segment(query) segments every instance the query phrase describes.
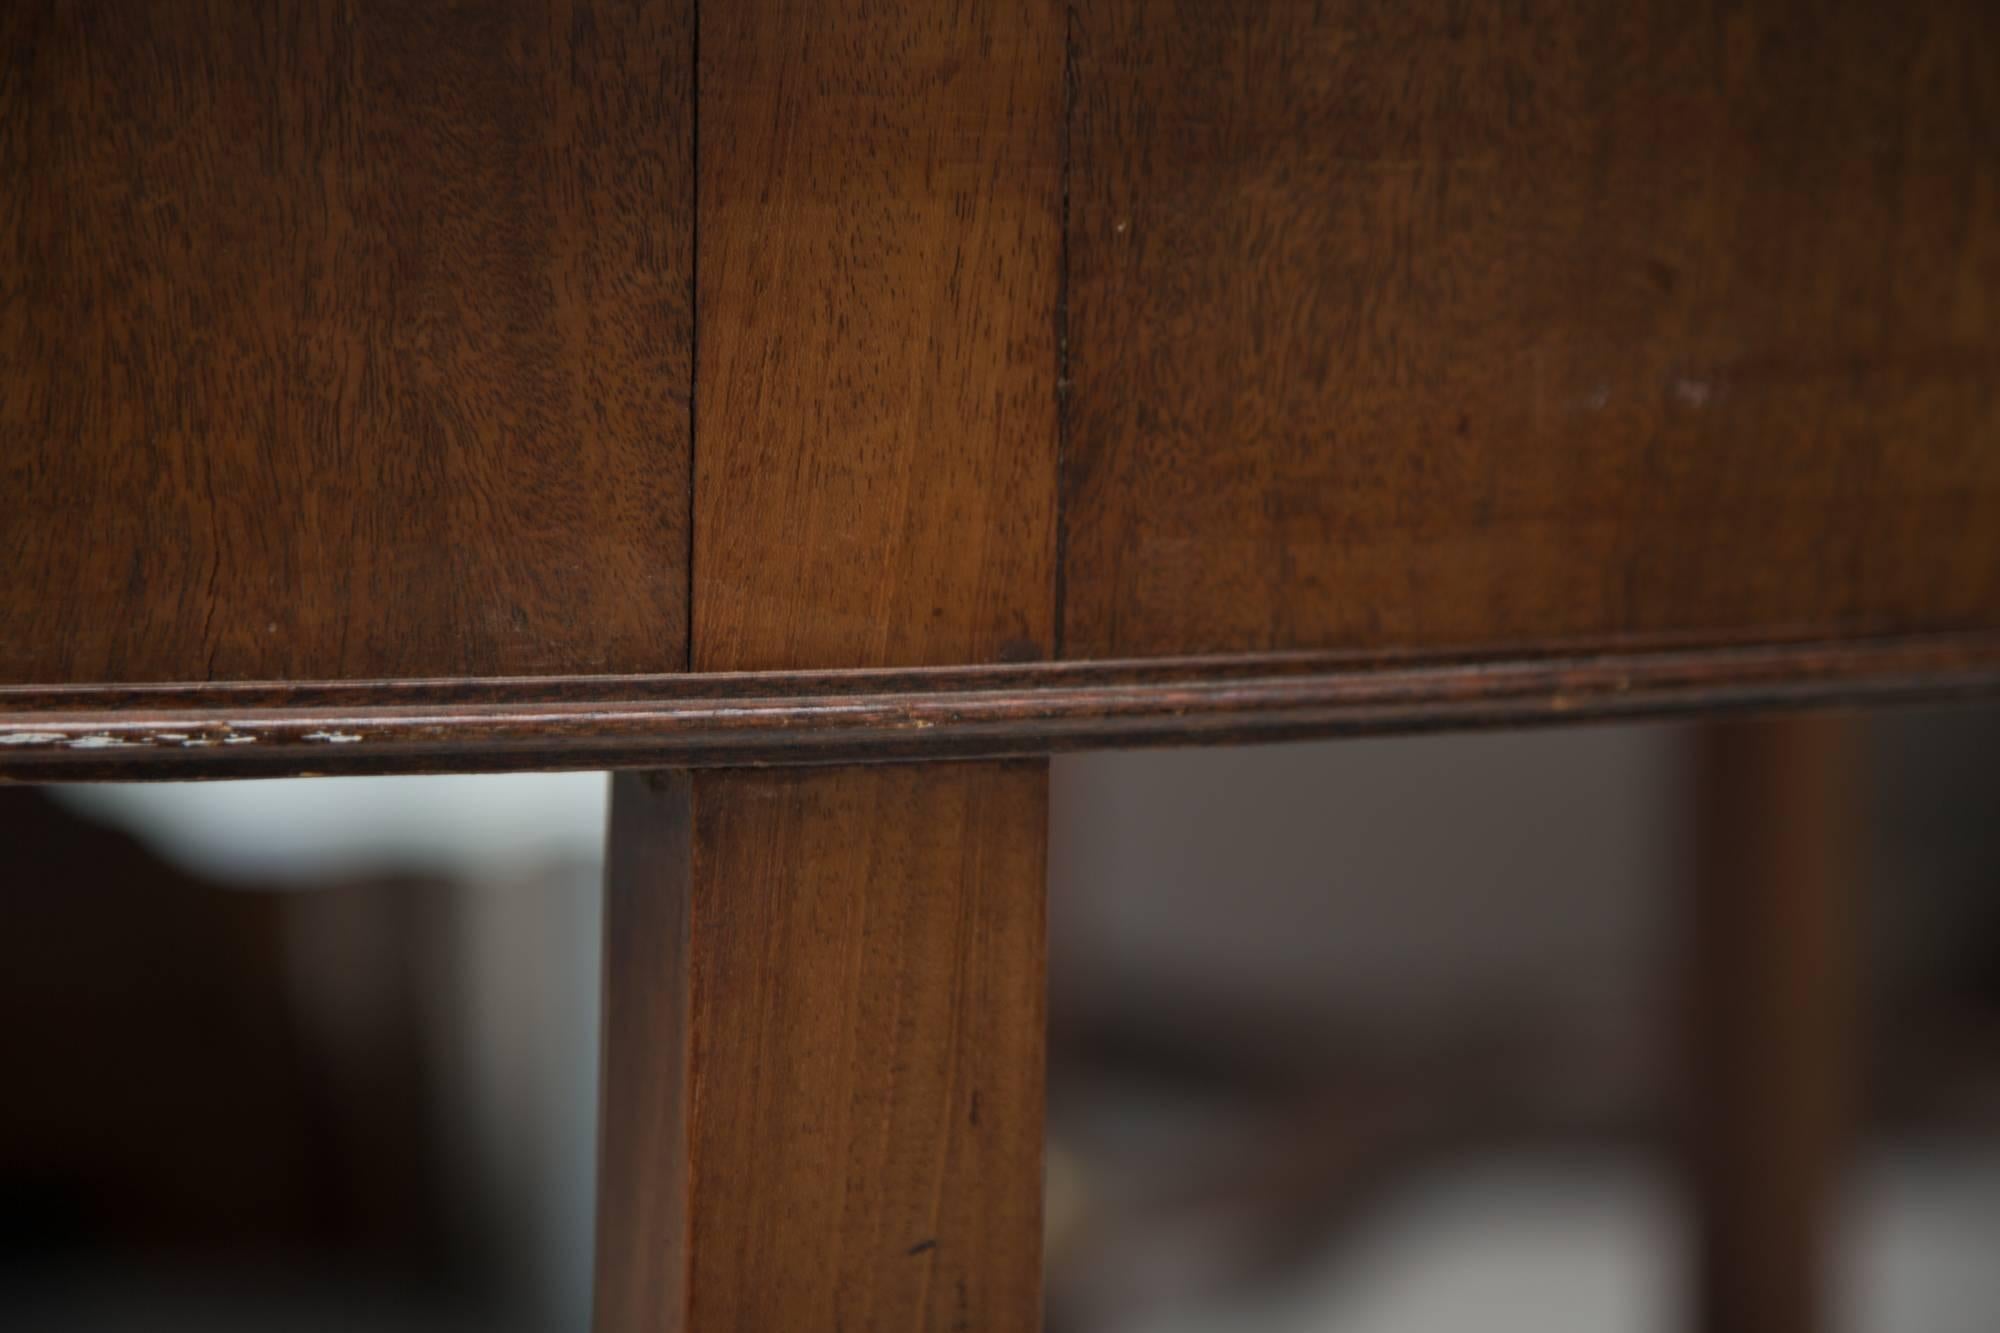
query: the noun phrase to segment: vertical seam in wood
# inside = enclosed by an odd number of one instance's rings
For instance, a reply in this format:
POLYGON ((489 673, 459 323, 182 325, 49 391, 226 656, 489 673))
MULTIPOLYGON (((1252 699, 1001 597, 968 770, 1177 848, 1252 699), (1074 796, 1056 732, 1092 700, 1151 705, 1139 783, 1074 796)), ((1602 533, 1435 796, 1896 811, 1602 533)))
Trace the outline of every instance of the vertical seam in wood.
POLYGON ((1063 103, 1060 148, 1060 184, 1056 326, 1056 362, 1057 450, 1054 506, 1055 556, 1052 574, 1053 628, 1053 656, 1057 661, 1065 657, 1067 530, 1066 495, 1068 487, 1069 406, 1070 390, 1069 307, 1072 152, 1071 142, 1076 103, 1076 31, 1074 3, 1064 5, 1064 64, 1062 86, 1063 103))
POLYGON ((683 671, 693 672, 695 662, 696 600, 696 563, 699 547, 696 530, 698 519, 698 479, 697 475, 700 312, 700 119, 701 85, 700 42, 701 0, 690 0, 690 81, 689 124, 690 128, 689 189, 689 372, 688 397, 687 536, 684 654, 683 671))

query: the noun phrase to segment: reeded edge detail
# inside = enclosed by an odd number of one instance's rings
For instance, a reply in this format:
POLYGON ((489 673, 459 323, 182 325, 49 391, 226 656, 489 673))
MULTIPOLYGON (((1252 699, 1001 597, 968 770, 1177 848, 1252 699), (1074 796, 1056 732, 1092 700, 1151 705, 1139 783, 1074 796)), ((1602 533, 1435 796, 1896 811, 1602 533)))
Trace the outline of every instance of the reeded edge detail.
POLYGON ((1626 646, 1517 656, 1300 654, 878 670, 338 683, 0 687, 0 781, 155 780, 324 774, 740 766, 994 758, 1079 749, 1226 743, 1929 699, 2000 692, 2000 633, 1747 644, 1626 646))

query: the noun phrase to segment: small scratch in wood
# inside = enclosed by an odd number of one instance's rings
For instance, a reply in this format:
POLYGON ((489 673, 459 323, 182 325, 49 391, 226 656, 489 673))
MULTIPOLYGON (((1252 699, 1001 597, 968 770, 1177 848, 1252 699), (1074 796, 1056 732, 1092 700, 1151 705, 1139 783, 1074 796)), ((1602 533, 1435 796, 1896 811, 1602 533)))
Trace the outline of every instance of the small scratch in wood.
POLYGON ((335 744, 358 743, 364 739, 362 735, 330 730, 322 730, 304 734, 303 740, 335 744))
POLYGON ((66 742, 70 739, 66 733, 48 732, 31 732, 0 733, 0 745, 18 746, 23 745, 54 744, 66 742))
POLYGON ((143 743, 107 735, 86 735, 67 740, 67 748, 83 750, 130 748, 143 743))

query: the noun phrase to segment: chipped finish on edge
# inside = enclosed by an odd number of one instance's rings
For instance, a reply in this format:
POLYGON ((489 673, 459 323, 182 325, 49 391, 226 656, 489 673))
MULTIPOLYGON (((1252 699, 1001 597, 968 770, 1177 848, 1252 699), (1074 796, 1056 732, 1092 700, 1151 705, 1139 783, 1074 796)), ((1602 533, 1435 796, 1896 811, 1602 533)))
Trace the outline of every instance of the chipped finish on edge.
POLYGON ((1780 707, 1895 702, 2000 691, 2000 633, 1768 644, 1631 645, 1497 659, 1294 654, 1272 656, 889 670, 329 684, 0 689, 0 781, 166 779, 340 773, 728 766, 989 758, 1091 748, 1260 741, 1353 734, 1526 725, 1780 707))

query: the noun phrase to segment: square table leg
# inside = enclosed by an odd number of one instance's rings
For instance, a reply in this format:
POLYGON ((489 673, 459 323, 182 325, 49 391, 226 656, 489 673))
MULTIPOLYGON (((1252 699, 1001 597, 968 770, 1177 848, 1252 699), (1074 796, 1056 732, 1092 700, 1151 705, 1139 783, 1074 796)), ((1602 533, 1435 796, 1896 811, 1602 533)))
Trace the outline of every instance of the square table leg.
POLYGON ((1047 766, 1037 762, 627 774, 614 778, 605 921, 604 1029, 595 1326, 602 1333, 678 1330, 1036 1329, 1040 1320, 1047 766))

